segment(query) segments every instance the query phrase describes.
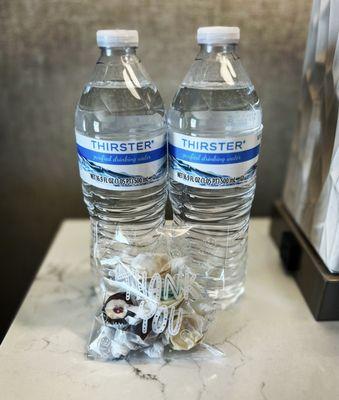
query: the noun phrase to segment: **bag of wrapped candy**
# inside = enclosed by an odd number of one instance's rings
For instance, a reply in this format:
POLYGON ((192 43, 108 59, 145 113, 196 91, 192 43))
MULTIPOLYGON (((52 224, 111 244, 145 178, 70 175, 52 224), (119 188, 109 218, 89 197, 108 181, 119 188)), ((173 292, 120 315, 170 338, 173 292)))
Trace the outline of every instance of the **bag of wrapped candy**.
POLYGON ((164 354, 194 351, 203 341, 214 313, 213 305, 203 287, 197 283, 196 278, 189 266, 189 261, 185 253, 185 238, 189 229, 164 227, 159 231, 156 242, 151 248, 139 247, 126 240, 126 231, 123 236, 120 229, 111 241, 110 246, 115 249, 119 248, 119 253, 108 259, 97 270, 99 278, 101 306, 96 315, 91 333, 87 351, 89 357, 106 361, 118 360, 141 354, 153 358, 162 358, 164 354))

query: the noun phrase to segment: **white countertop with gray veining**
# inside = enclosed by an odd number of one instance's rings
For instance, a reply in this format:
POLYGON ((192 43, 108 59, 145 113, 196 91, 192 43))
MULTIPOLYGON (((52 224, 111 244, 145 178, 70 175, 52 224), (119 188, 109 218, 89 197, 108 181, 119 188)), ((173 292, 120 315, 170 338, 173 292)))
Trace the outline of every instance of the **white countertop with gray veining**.
POLYGON ((128 363, 124 361, 113 363, 103 363, 86 359, 84 353, 96 306, 89 264, 89 223, 83 220, 68 220, 63 223, 29 292, 0 349, 0 398, 4 400, 66 400, 122 399, 127 400, 177 399, 278 400, 332 400, 339 398, 339 322, 315 322, 293 279, 284 273, 279 262, 278 252, 268 234, 269 219, 252 219, 250 231, 248 280, 245 294, 235 306, 219 315, 211 330, 210 341, 217 342, 225 357, 201 360, 191 359, 128 363))

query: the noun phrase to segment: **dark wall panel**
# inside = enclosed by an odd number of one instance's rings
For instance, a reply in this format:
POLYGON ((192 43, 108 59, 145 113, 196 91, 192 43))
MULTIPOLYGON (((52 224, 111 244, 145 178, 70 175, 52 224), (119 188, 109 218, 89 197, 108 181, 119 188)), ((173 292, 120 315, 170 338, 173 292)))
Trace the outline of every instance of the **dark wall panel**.
POLYGON ((239 25, 241 29, 241 55, 262 99, 265 127, 254 212, 261 215, 268 215, 273 199, 280 195, 291 134, 294 127, 301 69, 311 0, 202 0, 52 0, 2 0, 0 10, 0 114, 1 148, 0 173, 2 192, 0 199, 2 227, 1 231, 3 275, 0 300, 4 305, 2 315, 3 328, 22 295, 59 222, 65 217, 82 217, 87 214, 82 204, 75 154, 73 131, 73 111, 83 84, 89 76, 97 57, 95 33, 98 28, 134 28, 139 30, 141 42, 139 54, 168 104, 196 53, 195 35, 196 27, 204 25, 239 25))

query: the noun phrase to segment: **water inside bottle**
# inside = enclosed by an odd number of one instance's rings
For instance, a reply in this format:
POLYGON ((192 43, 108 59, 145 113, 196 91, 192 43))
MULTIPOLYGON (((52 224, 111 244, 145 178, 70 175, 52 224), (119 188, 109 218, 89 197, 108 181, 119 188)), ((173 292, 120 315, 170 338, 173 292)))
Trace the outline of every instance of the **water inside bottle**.
MULTIPOLYGON (((247 238, 250 213, 255 189, 255 174, 245 182, 225 188, 213 189, 192 187, 170 179, 170 197, 173 209, 174 221, 177 225, 187 224, 192 226, 187 242, 187 248, 191 256, 192 267, 197 275, 197 279, 208 291, 211 298, 219 301, 220 305, 224 307, 238 298, 243 293, 246 268, 247 238)), ((228 137, 242 138, 261 131, 261 110, 257 95, 252 85, 225 89, 225 85, 209 83, 201 87, 197 86, 191 87, 184 86, 180 88, 174 99, 168 114, 168 122, 170 131, 195 137, 224 139, 228 137)))
MULTIPOLYGON (((144 252, 151 251, 156 242, 157 229, 165 222, 166 182, 165 177, 155 185, 147 188, 137 188, 133 190, 109 190, 100 188, 82 181, 84 200, 89 212, 92 226, 92 265, 96 268, 109 270, 114 262, 114 258, 126 249, 137 254, 142 248, 144 252)), ((87 84, 77 106, 75 125, 77 134, 97 139, 113 141, 142 140, 151 139, 164 134, 164 110, 162 100, 154 85, 146 85, 139 87, 127 87, 125 82, 114 82, 91 82, 87 84)))

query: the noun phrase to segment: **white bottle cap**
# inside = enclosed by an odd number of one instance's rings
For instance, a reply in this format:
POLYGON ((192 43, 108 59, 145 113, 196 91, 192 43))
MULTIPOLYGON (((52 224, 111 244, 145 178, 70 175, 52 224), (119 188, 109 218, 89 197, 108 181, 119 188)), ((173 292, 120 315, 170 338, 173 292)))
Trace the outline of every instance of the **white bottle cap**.
POLYGON ((117 29, 115 30, 98 30, 96 34, 97 42, 98 47, 138 47, 138 31, 134 30, 121 30, 117 29))
POLYGON ((240 38, 240 31, 239 27, 214 26, 208 27, 202 27, 198 28, 197 33, 197 42, 200 44, 211 44, 215 45, 234 44, 239 42, 240 38))

